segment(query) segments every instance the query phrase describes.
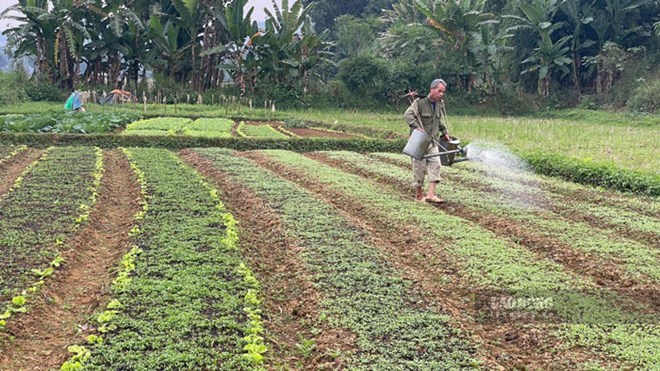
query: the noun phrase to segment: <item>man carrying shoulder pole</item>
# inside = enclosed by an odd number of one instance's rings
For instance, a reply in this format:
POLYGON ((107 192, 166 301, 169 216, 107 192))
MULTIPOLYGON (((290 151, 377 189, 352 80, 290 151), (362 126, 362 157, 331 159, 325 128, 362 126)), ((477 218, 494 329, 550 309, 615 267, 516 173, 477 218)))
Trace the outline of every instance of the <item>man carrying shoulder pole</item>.
POLYGON ((446 141, 449 141, 446 127, 442 121, 442 101, 446 88, 446 82, 441 79, 434 79, 431 84, 429 93, 427 97, 415 99, 410 106, 404 113, 404 118, 411 129, 410 133, 412 134, 413 130, 419 130, 429 135, 432 139, 425 156, 437 154, 435 156, 419 159, 412 158, 413 176, 413 185, 416 191, 415 198, 418 201, 425 201, 431 203, 440 203, 445 202, 436 195, 436 186, 439 181, 439 176, 441 164, 440 159, 438 155, 439 151, 437 144, 441 134, 446 141), (423 189, 424 180, 426 173, 428 173, 429 181, 429 186, 425 197, 423 189))

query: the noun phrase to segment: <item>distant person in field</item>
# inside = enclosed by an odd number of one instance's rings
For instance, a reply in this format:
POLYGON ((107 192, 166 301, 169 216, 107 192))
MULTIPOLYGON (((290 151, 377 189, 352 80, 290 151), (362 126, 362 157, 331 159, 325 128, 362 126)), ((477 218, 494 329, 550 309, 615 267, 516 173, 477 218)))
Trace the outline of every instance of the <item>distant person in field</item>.
POLYGON ((440 203, 445 202, 436 195, 436 185, 440 180, 439 176, 441 164, 439 155, 438 157, 439 149, 436 143, 442 134, 444 140, 449 141, 449 137, 445 126, 442 122, 441 111, 441 107, 447 84, 443 79, 434 79, 431 84, 428 96, 415 99, 404 113, 404 118, 410 128, 410 135, 415 130, 421 131, 432 137, 433 140, 424 156, 436 154, 435 156, 418 160, 412 158, 413 178, 413 185, 416 191, 415 195, 416 201, 425 201, 431 203, 440 203), (424 196, 423 186, 426 173, 428 173, 429 181, 428 190, 424 196))

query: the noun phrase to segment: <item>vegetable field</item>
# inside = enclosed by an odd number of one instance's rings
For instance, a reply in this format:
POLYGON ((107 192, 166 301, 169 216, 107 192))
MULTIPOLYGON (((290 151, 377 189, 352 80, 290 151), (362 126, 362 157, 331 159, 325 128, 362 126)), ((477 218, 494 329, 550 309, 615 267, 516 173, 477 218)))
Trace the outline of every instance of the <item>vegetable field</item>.
MULTIPOLYGON (((481 369, 656 369, 660 367, 660 208, 659 199, 591 188, 523 171, 470 161, 443 168, 438 193, 448 201, 439 206, 413 201, 409 158, 399 154, 326 151, 299 153, 283 150, 236 151, 222 148, 187 149, 60 147, 41 149, 18 146, 0 146, 0 246, 4 257, 0 272, 0 369, 178 370, 329 369, 402 370, 481 369)), ((137 121, 126 132, 217 132, 219 127, 256 136, 286 134, 270 126, 224 126, 220 119, 165 119, 137 121)))

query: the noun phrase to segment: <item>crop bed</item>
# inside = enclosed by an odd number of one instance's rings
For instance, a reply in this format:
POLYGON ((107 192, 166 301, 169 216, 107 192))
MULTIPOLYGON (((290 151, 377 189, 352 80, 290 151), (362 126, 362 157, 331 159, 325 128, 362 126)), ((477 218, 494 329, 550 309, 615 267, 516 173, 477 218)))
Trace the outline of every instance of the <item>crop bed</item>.
POLYGON ((189 136, 215 138, 227 138, 231 137, 231 129, 234 124, 232 120, 220 118, 204 118, 193 120, 185 118, 167 117, 155 118, 137 121, 129 124, 123 133, 127 135, 133 135, 160 136, 164 135, 179 136, 189 136))
MULTIPOLYGON (((113 152, 111 160, 127 164, 105 168, 101 151, 92 147, 55 147, 39 151, 7 146, 0 148, 0 161, 17 174, 0 193, 0 246, 5 257, 0 268, 0 305, 27 322, 33 314, 30 302, 13 301, 29 288, 38 293, 50 280, 34 285, 82 224, 86 224, 105 188, 99 187, 101 177, 128 173, 129 162, 139 187, 121 196, 141 207, 131 223, 107 227, 104 233, 121 230, 127 245, 112 274, 102 286, 110 287, 91 303, 53 301, 52 305, 93 308, 94 315, 85 323, 71 323, 58 337, 71 339, 70 354, 53 354, 66 369, 265 369, 652 369, 660 367, 660 203, 657 198, 620 194, 508 169, 496 169, 480 163, 461 163, 443 169, 438 194, 448 201, 439 206, 414 201, 409 158, 397 154, 327 151, 302 154, 284 150, 236 151, 225 149, 189 149, 178 153, 163 149, 131 148, 113 152)), ((171 132, 180 135, 192 132, 231 132, 233 126, 210 119, 174 119, 137 121, 127 130, 171 132)), ((14 326, 11 335, 0 337, 0 351, 33 336, 14 326)), ((46 365, 10 362, 31 369, 47 369, 46 365)), ((64 265, 61 275, 83 274, 64 265)), ((57 287, 47 291, 47 297, 58 298, 57 287)), ((85 238, 75 248, 85 250, 85 238)))
POLYGON ((48 263, 57 257, 60 248, 78 225, 84 222, 86 212, 91 206, 95 198, 95 174, 99 158, 92 147, 76 148, 61 147, 49 150, 36 162, 32 163, 14 183, 9 193, 0 196, 0 248, 4 254, 3 263, 0 267, 0 301, 3 302, 23 288, 28 280, 40 277, 33 271, 48 268, 48 263))

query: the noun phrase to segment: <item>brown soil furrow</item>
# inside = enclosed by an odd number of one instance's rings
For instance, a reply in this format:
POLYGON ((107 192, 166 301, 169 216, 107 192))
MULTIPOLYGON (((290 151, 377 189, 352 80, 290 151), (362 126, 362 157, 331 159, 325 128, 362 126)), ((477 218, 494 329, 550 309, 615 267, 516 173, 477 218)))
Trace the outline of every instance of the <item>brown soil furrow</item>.
POLYGON ((122 255, 129 250, 130 240, 128 234, 133 222, 133 217, 139 209, 140 191, 127 160, 121 152, 114 150, 105 154, 105 170, 98 199, 90 215, 90 222, 65 244, 69 248, 62 252, 65 262, 55 275, 38 294, 34 296, 35 300, 29 306, 29 312, 12 319, 8 324, 8 330, 15 336, 0 345, 0 370, 28 369, 33 370, 50 370, 58 367, 69 357, 67 346, 84 342, 79 325, 87 322, 90 315, 106 301, 109 287, 114 277, 114 269, 122 255))
POLYGON ((341 358, 333 358, 328 355, 331 351, 340 350, 344 352, 352 352, 354 348, 354 335, 346 330, 330 327, 324 322, 319 322, 321 296, 315 289, 310 278, 311 274, 299 256, 301 249, 284 231, 283 222, 277 212, 268 206, 255 194, 226 174, 217 169, 211 161, 190 150, 183 150, 180 155, 184 160, 209 179, 221 192, 221 198, 226 207, 239 221, 239 239, 244 255, 261 284, 264 309, 264 321, 267 332, 267 342, 272 344, 267 354, 268 369, 275 369, 282 366, 286 369, 344 369, 341 358), (314 341, 316 357, 303 358, 295 345, 301 343, 301 337, 314 341), (321 329, 319 333, 311 332, 311 328, 321 329))
MULTIPOLYGON (((502 238, 510 240, 526 248, 537 255, 539 259, 549 259, 561 265, 576 276, 593 278, 597 286, 615 291, 623 297, 632 298, 630 310, 639 311, 636 304, 643 303, 654 313, 660 312, 660 286, 649 282, 641 282, 626 272, 619 266, 594 255, 577 250, 568 245, 551 238, 543 236, 516 220, 509 220, 503 216, 496 216, 462 205, 457 201, 449 201, 437 207, 448 214, 457 216, 475 223, 491 231, 502 238)), ((370 179, 374 179, 378 177, 379 181, 390 185, 403 194, 409 194, 412 200, 413 191, 410 185, 393 178, 380 177, 344 161, 331 159, 320 153, 311 153, 306 155, 315 160, 351 173, 370 179)))
MULTIPOLYGON (((477 356, 483 360, 485 369, 575 369, 586 356, 592 360, 599 357, 579 349, 565 349, 556 338, 549 335, 551 325, 541 324, 530 330, 511 322, 499 323, 478 323, 475 319, 477 314, 470 294, 473 290, 473 285, 460 275, 461 268, 454 257, 449 257, 442 246, 431 241, 426 232, 412 225, 400 225, 394 223, 385 216, 365 206, 359 199, 333 190, 323 184, 315 182, 308 176, 294 169, 280 164, 257 152, 249 152, 241 155, 250 159, 261 166, 285 178, 294 182, 338 209, 357 226, 368 232, 371 245, 385 252, 390 263, 405 277, 421 288, 427 302, 434 303, 437 311, 452 315, 453 323, 464 331, 474 343, 479 345, 479 352, 477 356)), ((610 360, 601 360, 606 364, 610 360)))
POLYGON ((31 148, 27 148, 17 154, 13 157, 1 163, 0 164, 0 197, 6 193, 13 185, 16 180, 27 166, 38 159, 44 151, 31 148))

